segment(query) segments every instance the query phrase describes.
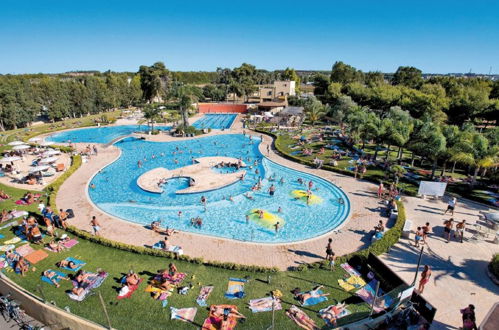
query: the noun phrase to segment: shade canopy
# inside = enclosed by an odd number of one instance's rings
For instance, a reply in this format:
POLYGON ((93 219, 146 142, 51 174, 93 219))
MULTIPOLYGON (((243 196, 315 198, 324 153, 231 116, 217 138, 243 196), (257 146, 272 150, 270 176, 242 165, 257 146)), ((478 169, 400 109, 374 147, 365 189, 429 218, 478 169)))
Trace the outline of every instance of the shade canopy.
POLYGON ((42 146, 49 146, 54 144, 54 142, 50 141, 45 141, 39 144, 42 146))
POLYGON ((22 158, 15 156, 11 156, 9 157, 5 157, 1 159, 0 160, 1 163, 9 163, 11 162, 20 160, 22 158))
POLYGON ((37 167, 30 168, 29 172, 33 173, 34 172, 38 172, 47 170, 47 169, 51 167, 47 165, 38 165, 40 166, 35 166, 37 167))
POLYGON ((23 150, 28 149, 31 147, 28 145, 24 145, 25 144, 21 145, 18 145, 13 147, 12 149, 15 150, 23 150))
POLYGON ((7 144, 11 146, 16 146, 23 145, 26 143, 22 141, 13 141, 7 144))
POLYGON ((59 150, 51 149, 45 152, 43 152, 42 156, 45 157, 47 157, 60 154, 61 152, 59 150))
POLYGON ((28 140, 30 142, 37 142, 42 140, 42 138, 38 137, 33 137, 28 140))
POLYGON ((54 162, 59 158, 54 156, 52 157, 45 158, 39 161, 40 164, 48 164, 54 162))

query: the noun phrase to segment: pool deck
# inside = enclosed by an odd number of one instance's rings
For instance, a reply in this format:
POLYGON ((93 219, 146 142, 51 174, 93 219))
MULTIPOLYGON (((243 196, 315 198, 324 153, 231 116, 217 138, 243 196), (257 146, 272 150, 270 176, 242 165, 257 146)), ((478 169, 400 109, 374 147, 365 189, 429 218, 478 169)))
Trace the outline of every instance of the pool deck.
MULTIPOLYGON (((470 239, 474 231, 471 224, 480 224, 479 212, 487 211, 487 207, 459 198, 455 215, 458 220, 465 218, 468 222, 464 243, 453 241, 446 243, 441 237, 443 230, 443 220, 451 217, 442 215, 447 204, 441 200, 426 200, 414 197, 404 197, 407 219, 413 220, 413 230, 427 222, 431 223, 434 234, 429 238, 421 264, 432 265, 433 279, 427 284, 424 295, 438 310, 432 329, 456 329, 462 324, 459 309, 471 303, 475 305, 478 324, 499 296, 499 288, 486 275, 487 264, 494 253, 499 253, 499 245, 489 238, 479 242, 470 239)), ((265 156, 278 163, 298 170, 320 176, 342 188, 351 201, 351 214, 340 230, 306 241, 287 244, 263 244, 247 243, 184 232, 177 234, 171 239, 172 244, 181 245, 187 255, 212 260, 277 267, 281 269, 323 259, 327 238, 333 238, 333 248, 337 256, 367 247, 371 241, 369 233, 379 220, 387 221, 379 214, 384 205, 376 198, 376 185, 362 180, 323 170, 313 169, 283 158, 271 149, 268 154, 265 147, 272 142, 270 137, 264 135, 260 149, 265 156)), ((56 200, 58 207, 74 209, 77 218, 71 219, 70 224, 90 232, 90 217, 96 214, 102 225, 102 235, 111 239, 140 246, 152 244, 162 239, 162 235, 153 232, 140 225, 118 219, 100 211, 85 196, 88 182, 97 171, 117 158, 120 153, 117 147, 112 146, 103 150, 99 148, 99 155, 86 163, 62 185, 56 200)), ((409 283, 413 280, 418 251, 412 244, 414 233, 409 239, 403 239, 388 253, 382 256, 383 260, 404 279, 409 283)), ((236 120, 231 131, 212 131, 210 135, 242 132, 240 121, 236 120)), ((167 141, 180 140, 166 135, 150 136, 151 140, 161 141, 160 137, 167 141)))
MULTIPOLYGON (((194 185, 176 192, 178 194, 183 194, 198 193, 218 189, 232 184, 240 180, 241 176, 246 174, 246 171, 242 170, 230 173, 218 173, 211 169, 216 165, 222 163, 233 163, 237 164, 238 159, 230 157, 202 157, 194 160, 196 163, 188 166, 172 170, 169 170, 161 167, 153 169, 141 175, 137 180, 137 184, 142 189, 154 193, 163 193, 163 188, 158 185, 160 179, 166 179, 183 177, 190 178, 194 181, 194 185)), ((242 167, 247 167, 242 161, 242 167)))

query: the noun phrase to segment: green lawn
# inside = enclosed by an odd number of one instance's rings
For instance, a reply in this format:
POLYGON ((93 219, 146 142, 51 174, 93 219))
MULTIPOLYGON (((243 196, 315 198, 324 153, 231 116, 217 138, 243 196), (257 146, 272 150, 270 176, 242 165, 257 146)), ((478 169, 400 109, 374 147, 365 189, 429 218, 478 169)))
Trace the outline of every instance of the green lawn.
MULTIPOLYGON (((326 292, 331 293, 329 300, 321 304, 302 308, 322 326, 324 322, 317 317, 317 311, 331 304, 348 299, 351 295, 340 288, 336 280, 347 274, 338 266, 332 271, 319 269, 300 271, 271 273, 271 285, 267 284, 267 274, 232 271, 179 261, 175 262, 179 270, 188 274, 184 284, 192 283, 194 286, 186 296, 176 293, 168 299, 168 308, 163 308, 161 303, 152 299, 148 293, 144 292, 147 283, 143 283, 130 299, 120 301, 116 299, 117 278, 131 269, 140 274, 142 278, 148 279, 160 269, 167 267, 170 259, 136 254, 96 244, 80 238, 80 242, 70 250, 56 254, 49 252, 49 257, 35 265, 37 271, 32 271, 25 277, 3 270, 13 280, 28 290, 63 308, 68 306, 71 312, 101 324, 107 324, 98 296, 94 295, 81 302, 74 302, 67 297, 64 291, 70 289, 71 285, 69 281, 62 281, 59 289, 40 280, 40 275, 43 270, 54 268, 57 261, 69 256, 84 260, 88 264, 83 268, 88 271, 95 271, 100 268, 111 274, 99 289, 104 299, 113 327, 119 329, 192 328, 192 325, 176 320, 170 321, 169 305, 177 308, 188 307, 199 307, 195 322, 199 327, 208 313, 206 308, 200 307, 195 303, 201 285, 214 285, 215 289, 208 300, 208 304, 236 304, 241 312, 249 318, 245 323, 239 324, 238 329, 262 329, 271 324, 271 312, 252 314, 246 304, 250 299, 265 297, 271 290, 280 289, 283 294, 283 308, 285 309, 295 302, 290 291, 297 287, 307 291, 318 284, 323 284, 326 292), (250 277, 246 287, 247 296, 243 299, 233 300, 226 299, 224 295, 229 277, 250 277)), ((354 313, 341 320, 340 324, 364 317, 368 312, 369 306, 361 301, 347 307, 354 313)), ((282 311, 275 312, 278 328, 294 328, 293 324, 282 311)), ((0 187, 16 198, 23 195, 24 191, 12 188, 0 187)), ((0 233, 5 236, 0 243, 13 237, 13 233, 7 229, 2 229, 0 233)), ((11 200, 3 202, 5 208, 11 208, 13 205, 11 200)), ((33 211, 37 206, 17 207, 33 211)), ((36 250, 42 247, 33 245, 36 250)))

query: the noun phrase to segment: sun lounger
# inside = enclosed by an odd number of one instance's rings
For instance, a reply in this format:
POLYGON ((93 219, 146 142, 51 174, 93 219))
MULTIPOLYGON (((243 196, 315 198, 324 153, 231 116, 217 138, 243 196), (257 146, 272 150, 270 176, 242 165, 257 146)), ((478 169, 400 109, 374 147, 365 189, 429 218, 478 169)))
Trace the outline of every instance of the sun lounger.
POLYGON ((171 320, 177 319, 186 322, 193 322, 197 312, 197 308, 195 307, 178 309, 173 307, 170 307, 171 315, 171 320))
POLYGON ((286 313, 287 316, 292 320, 300 327, 307 330, 314 330, 319 329, 316 325, 314 320, 313 320, 304 312, 294 305, 292 305, 288 311, 286 313))
POLYGON ((282 308, 280 299, 276 298, 274 299, 271 297, 266 297, 262 298, 249 300, 249 307, 253 313, 262 312, 272 311, 272 309, 277 310, 281 310, 282 308))
POLYGON ((65 167, 65 165, 61 163, 62 164, 57 164, 56 167, 56 171, 59 172, 60 172, 64 171, 65 167))
MULTIPOLYGON (((66 276, 67 275, 61 272, 52 270, 47 270, 53 272, 56 274, 54 280, 58 283, 62 280, 57 276, 66 277, 66 276)), ((51 279, 44 275, 42 275, 41 278, 41 280, 52 285, 55 285, 51 279)))
POLYGON ((197 304, 200 306, 207 306, 206 300, 207 300, 214 288, 213 286, 203 286, 200 290, 200 292, 196 300, 197 304))
POLYGON ((69 271, 73 271, 75 272, 79 270, 86 264, 85 262, 71 257, 67 257, 65 260, 69 262, 70 261, 72 261, 77 267, 73 269, 69 267, 61 267, 61 268, 69 271))
POLYGON ((229 280, 227 293, 226 291, 225 296, 225 297, 229 299, 237 299, 245 297, 244 286, 247 281, 248 280, 236 278, 230 278, 229 280))
POLYGON ((339 303, 336 305, 332 305, 320 310, 319 313, 320 317, 325 321, 328 327, 336 327, 336 321, 341 318, 347 315, 351 314, 351 312, 350 311, 346 309, 346 307, 344 303, 339 303))

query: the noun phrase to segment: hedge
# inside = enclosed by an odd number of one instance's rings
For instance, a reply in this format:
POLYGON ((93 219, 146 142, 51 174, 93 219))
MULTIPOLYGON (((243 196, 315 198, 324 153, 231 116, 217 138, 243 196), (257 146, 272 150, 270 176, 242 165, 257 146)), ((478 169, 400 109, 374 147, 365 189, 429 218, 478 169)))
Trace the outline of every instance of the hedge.
POLYGON ((489 265, 489 269, 494 276, 499 279, 499 253, 493 256, 491 261, 489 265))
POLYGON ((117 242, 103 237, 93 235, 85 231, 76 228, 72 226, 68 226, 67 231, 81 238, 97 244, 118 249, 129 252, 145 255, 155 256, 184 261, 191 263, 231 270, 252 272, 269 273, 274 273, 279 271, 277 267, 268 267, 252 265, 243 265, 235 263, 212 261, 206 261, 202 258, 195 258, 184 255, 178 255, 174 253, 156 249, 117 242))
MULTIPOLYGON (((364 260, 366 260, 370 252, 377 256, 387 252, 399 241, 406 219, 406 215, 404 206, 402 202, 398 201, 397 203, 398 209, 398 216, 394 226, 384 233, 382 238, 374 242, 367 248, 338 257, 335 261, 339 264, 347 262, 354 257, 359 257, 364 260)), ((329 268, 329 261, 323 259, 323 261, 311 263, 305 263, 298 266, 295 269, 299 271, 303 271, 308 269, 325 268, 329 268)), ((499 256, 498 259, 498 268, 499 266, 499 256)))
MULTIPOLYGON (((315 167, 314 162, 294 156, 284 151, 280 147, 279 140, 277 135, 271 132, 266 131, 255 127, 255 131, 271 136, 275 139, 274 145, 279 154, 285 158, 299 163, 305 165, 312 167, 315 167)), ((322 169, 334 172, 353 177, 355 172, 324 164, 321 168, 322 169)), ((372 182, 378 184, 380 179, 373 180, 367 176, 364 176, 364 180, 372 182)), ((405 194, 412 196, 416 194, 409 191, 405 191, 405 194)), ((388 182, 382 182, 388 184, 388 182)))

